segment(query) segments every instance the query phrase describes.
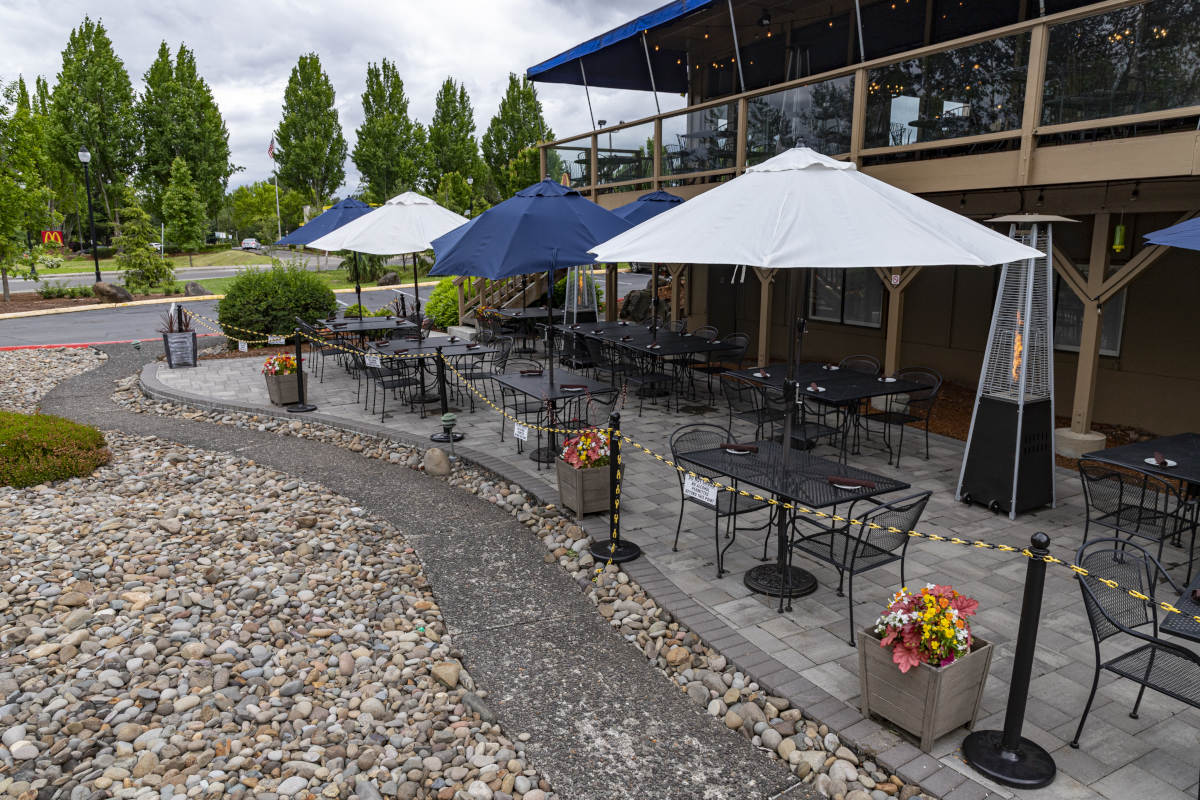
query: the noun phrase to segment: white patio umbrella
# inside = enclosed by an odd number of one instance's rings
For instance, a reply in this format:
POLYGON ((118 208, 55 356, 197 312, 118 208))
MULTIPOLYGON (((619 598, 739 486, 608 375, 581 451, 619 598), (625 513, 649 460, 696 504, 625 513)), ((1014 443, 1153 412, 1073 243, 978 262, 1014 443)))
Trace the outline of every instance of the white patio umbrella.
MULTIPOLYGON (((433 240, 467 222, 466 218, 439 205, 431 199, 414 192, 406 192, 391 199, 381 206, 310 243, 310 247, 323 250, 346 250, 377 255, 397 255, 423 252, 429 249, 433 240)), ((414 258, 414 293, 418 292, 416 262, 414 258)), ((416 295, 416 311, 420 311, 419 293, 416 295)), ((361 294, 358 301, 361 309, 361 294)))
MULTIPOLYGON (((770 268, 856 268, 949 265, 990 265, 1038 257, 1043 254, 969 219, 859 172, 854 164, 831 159, 807 148, 794 148, 750 168, 736 178, 656 216, 591 249, 599 262, 670 262, 743 265, 770 268)), ((803 320, 798 320, 795 281, 788 302, 788 322, 799 322, 789 335, 786 398, 794 400, 798 334, 803 331, 803 320)), ((799 581, 815 588, 815 579, 794 568, 768 576, 777 567, 762 565, 751 572, 765 571, 755 582, 777 586, 781 601, 799 581)), ((793 414, 785 416, 782 469, 786 469, 791 449, 793 414)), ((786 543, 785 515, 779 514, 778 565, 784 564, 786 543)))

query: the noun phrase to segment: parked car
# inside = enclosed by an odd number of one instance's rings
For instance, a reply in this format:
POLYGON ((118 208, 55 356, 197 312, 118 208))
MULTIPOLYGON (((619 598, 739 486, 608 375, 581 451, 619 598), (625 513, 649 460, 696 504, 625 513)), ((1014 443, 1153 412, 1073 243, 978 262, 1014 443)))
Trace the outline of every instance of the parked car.
POLYGON ((246 238, 241 241, 241 249, 246 250, 255 250, 260 248, 261 246, 257 239, 253 238, 246 238))

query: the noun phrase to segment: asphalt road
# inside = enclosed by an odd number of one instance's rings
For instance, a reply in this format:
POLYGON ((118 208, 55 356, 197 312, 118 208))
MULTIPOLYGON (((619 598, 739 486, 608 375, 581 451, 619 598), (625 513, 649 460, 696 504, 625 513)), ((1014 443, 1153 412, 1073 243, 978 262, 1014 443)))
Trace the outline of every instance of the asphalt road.
MULTIPOLYGON (((157 339, 162 316, 169 306, 161 305, 136 306, 0 320, 0 347, 8 346, 83 343, 157 339)), ((369 309, 377 309, 393 301, 399 294, 391 288, 370 287, 363 290, 363 303, 369 309)), ((629 290, 644 288, 650 276, 618 273, 619 294, 623 297, 629 290)), ((186 306, 197 314, 216 318, 216 301, 192 301, 186 306)), ((338 293, 338 300, 348 306, 356 301, 352 293, 338 293)), ((411 301, 413 290, 410 286, 395 287, 411 301)), ((420 295, 423 304, 433 286, 422 286, 420 295)))

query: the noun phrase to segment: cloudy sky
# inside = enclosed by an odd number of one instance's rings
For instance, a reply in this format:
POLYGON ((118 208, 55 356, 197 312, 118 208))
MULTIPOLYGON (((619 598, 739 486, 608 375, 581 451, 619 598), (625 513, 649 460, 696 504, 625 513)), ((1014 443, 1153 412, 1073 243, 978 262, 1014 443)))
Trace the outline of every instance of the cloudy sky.
MULTIPOLYGON (((48 1, 0 0, 0 80, 7 82, 22 73, 31 84, 34 75, 43 74, 53 83, 69 31, 86 15, 102 19, 137 91, 162 39, 174 50, 182 40, 195 51, 200 70, 211 86, 229 130, 234 162, 245 169, 231 180, 233 185, 269 177, 271 166, 265 151, 279 119, 284 87, 300 53, 317 52, 334 85, 341 123, 350 147, 362 118, 361 101, 367 62, 388 58, 397 64, 410 100, 410 112, 426 124, 432 115, 435 92, 448 75, 465 82, 475 109, 477 137, 483 134, 505 88, 507 77, 661 4, 662 0, 463 0, 379 2, 348 1, 210 0, 202 3, 177 0, 48 1)), ((583 88, 541 83, 537 86, 550 126, 560 136, 591 129, 583 88)), ((592 90, 595 117, 612 121, 638 118, 654 113, 654 97, 648 92, 592 90)), ((664 109, 680 107, 684 101, 677 95, 659 95, 664 109)), ((348 158, 346 190, 358 185, 358 174, 348 158)))

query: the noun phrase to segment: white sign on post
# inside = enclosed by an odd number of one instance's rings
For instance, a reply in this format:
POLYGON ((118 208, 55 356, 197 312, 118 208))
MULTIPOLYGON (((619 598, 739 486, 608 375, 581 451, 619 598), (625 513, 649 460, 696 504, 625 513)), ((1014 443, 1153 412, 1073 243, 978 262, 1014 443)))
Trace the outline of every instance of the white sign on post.
POLYGON ((268 345, 285 345, 285 337, 278 335, 268 335, 268 345))
POLYGON ((364 359, 366 367, 381 368, 381 359, 379 355, 375 354, 367 354, 364 359))
POLYGON ((248 352, 248 347, 247 342, 239 340, 238 345, 238 350, 241 352, 248 352))
POLYGON ((685 495, 710 506, 717 505, 718 489, 715 485, 695 476, 689 475, 685 477, 683 490, 685 495))
POLYGON ((901 279, 901 275, 893 273, 890 277, 890 281, 892 286, 899 286, 901 279))
POLYGON ((514 423, 513 434, 516 439, 523 442, 528 441, 529 435, 529 427, 520 423, 514 423))

